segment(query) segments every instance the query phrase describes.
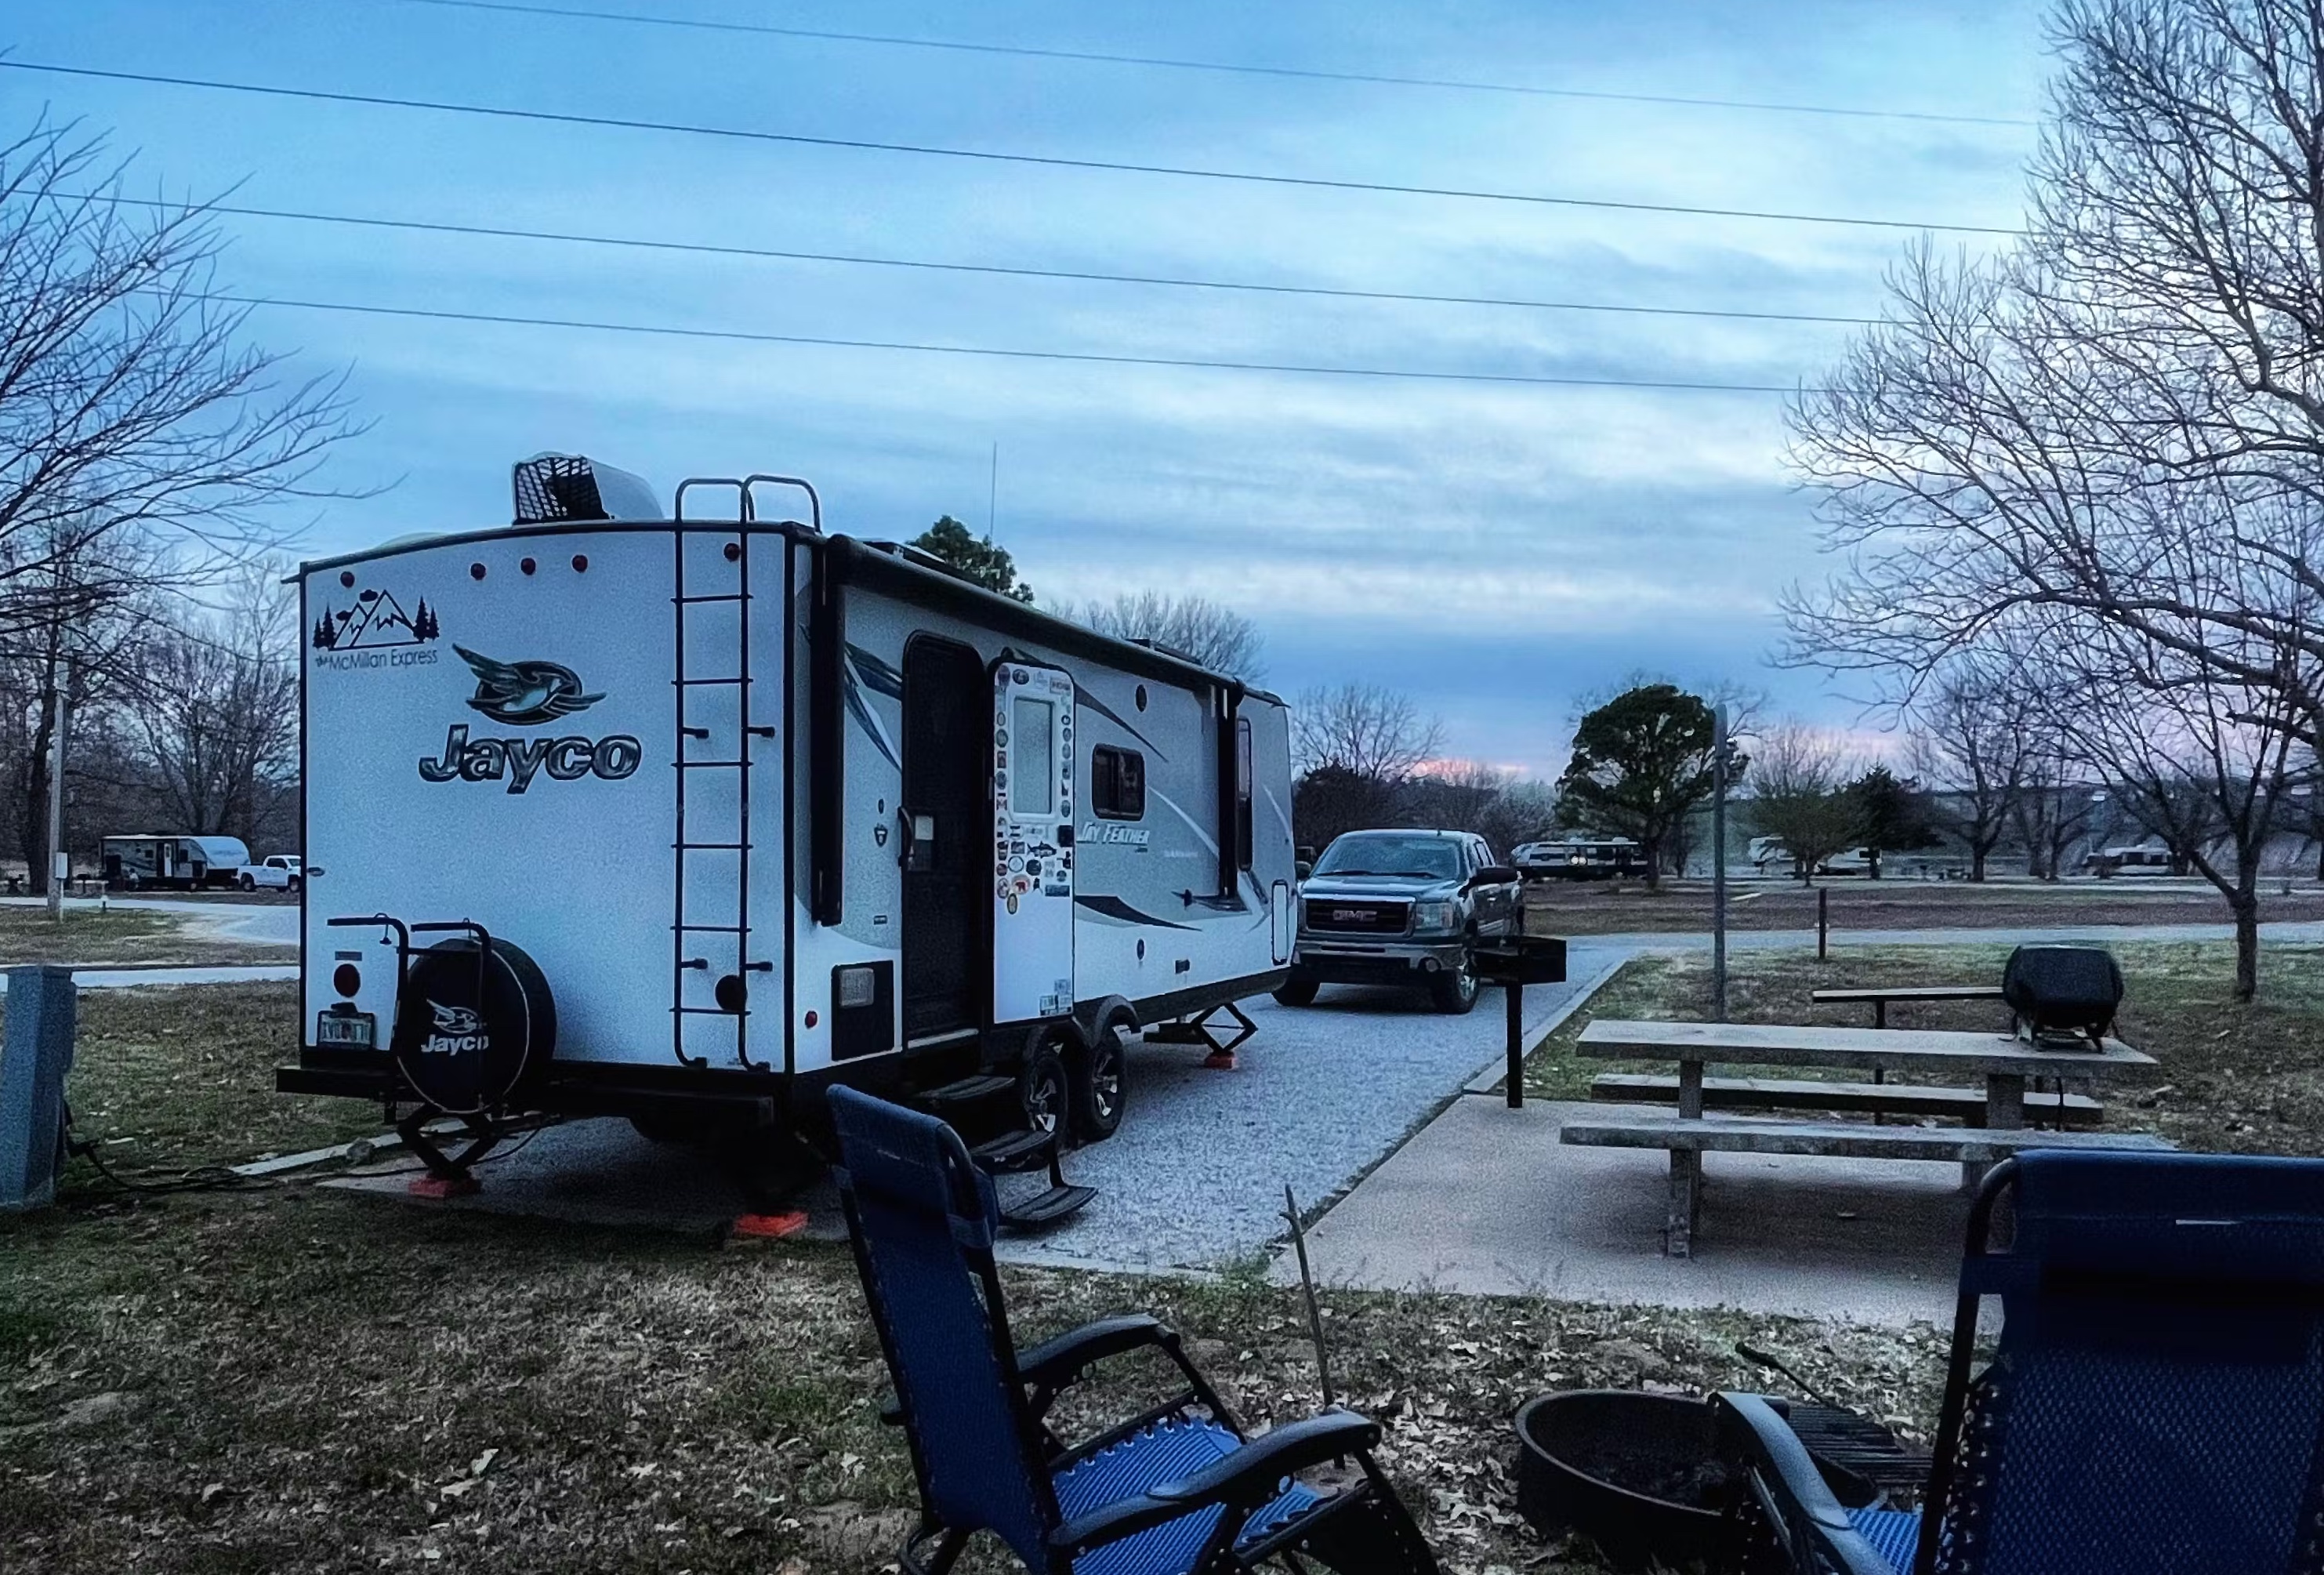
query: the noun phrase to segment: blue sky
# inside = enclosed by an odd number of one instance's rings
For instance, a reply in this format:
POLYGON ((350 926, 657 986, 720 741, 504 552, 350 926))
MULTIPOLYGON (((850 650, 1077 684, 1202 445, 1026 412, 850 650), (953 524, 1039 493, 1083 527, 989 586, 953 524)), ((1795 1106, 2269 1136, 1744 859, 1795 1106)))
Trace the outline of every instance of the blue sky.
MULTIPOLYGON (((1047 604, 1152 587, 1214 596, 1261 623, 1272 688, 1362 680, 1403 688, 1446 719, 1452 753, 1546 774, 1561 764, 1573 698, 1641 669, 1766 683, 1784 708, 1839 727, 1856 711, 1812 676, 1766 669, 1780 588, 1821 571, 1810 503, 1786 477, 1780 395, 1431 383, 1036 362, 414 321, 263 308, 254 331, 315 368, 346 365, 373 430, 334 464, 338 481, 388 490, 315 517, 301 545, 315 554, 506 518, 508 462, 545 448, 588 452, 655 480, 767 468, 814 478, 834 529, 875 537, 913 533, 944 511, 983 526, 991 445, 1000 444, 998 533, 1047 604)), ((1648 105, 1048 60, 458 10, 391 0, 19 0, 0 39, 12 60, 908 143, 1428 185, 2007 227, 2017 220, 2032 128, 1648 105)), ((146 182, 246 204, 758 246, 1371 289, 1850 315, 1875 312, 1900 231, 1221 183, 462 117, 0 71, 0 122, 21 127, 43 107, 112 130, 146 182)), ((1791 384, 1818 375, 1849 331, 1831 326, 1357 301, 680 255, 235 218, 227 283, 254 294, 835 337, 1234 360, 1791 384)), ((775 0, 572 0, 587 9, 1301 68, 2030 119, 2046 62, 2035 9, 2024 4, 1319 5, 778 5, 775 0)))

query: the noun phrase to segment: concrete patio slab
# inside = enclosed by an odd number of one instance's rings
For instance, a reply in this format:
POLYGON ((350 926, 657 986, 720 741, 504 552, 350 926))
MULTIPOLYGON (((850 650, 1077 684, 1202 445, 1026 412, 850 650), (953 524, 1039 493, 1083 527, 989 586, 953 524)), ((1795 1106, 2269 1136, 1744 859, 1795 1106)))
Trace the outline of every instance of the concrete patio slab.
MULTIPOLYGON (((1603 1119, 1626 1107, 1545 1101, 1511 1111, 1499 1098, 1471 1096, 1453 1103, 1309 1229, 1309 1254, 1320 1283, 1354 1287, 1554 1296, 1563 1299, 1677 1307, 1714 1307, 1894 1326, 1949 1320, 1968 1207, 1955 1166, 1721 1153, 1707 1156, 1702 1220, 1692 1259, 1668 1259, 1661 1252, 1668 1162, 1660 1153, 1565 1147, 1557 1137, 1565 1118, 1603 1119)), ((1278 1258, 1277 1278, 1296 1276, 1296 1267, 1278 1258)))

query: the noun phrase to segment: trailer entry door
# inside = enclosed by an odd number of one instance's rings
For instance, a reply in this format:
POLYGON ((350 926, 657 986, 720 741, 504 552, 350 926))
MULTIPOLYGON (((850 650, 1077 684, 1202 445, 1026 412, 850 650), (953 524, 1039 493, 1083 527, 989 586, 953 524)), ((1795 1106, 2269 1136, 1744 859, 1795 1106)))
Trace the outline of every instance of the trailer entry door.
POLYGON ((957 644, 921 635, 908 643, 903 662, 903 749, 902 1015, 906 1045, 955 1038, 982 1025, 983 907, 988 851, 987 686, 982 662, 973 650, 957 644))
POLYGON ((992 801, 995 806, 992 860, 993 1019, 998 1024, 1067 1014, 1074 1006, 1074 681, 1063 671, 1003 660, 994 670, 992 801))

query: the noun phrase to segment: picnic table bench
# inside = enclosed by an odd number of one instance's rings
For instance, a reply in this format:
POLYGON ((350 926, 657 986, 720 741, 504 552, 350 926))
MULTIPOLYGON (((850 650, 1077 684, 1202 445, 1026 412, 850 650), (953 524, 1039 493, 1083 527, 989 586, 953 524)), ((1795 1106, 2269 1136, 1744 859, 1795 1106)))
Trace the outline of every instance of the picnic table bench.
MULTIPOLYGON (((1688 1256, 1699 1211, 1702 1153, 1711 1150, 1960 1162, 1972 1177, 1999 1159, 2025 1148, 2157 1148, 2170 1145, 2145 1135, 2039 1131, 2027 1127, 2025 1093, 2029 1076, 2088 1086, 2107 1077, 2141 1075, 2155 1069, 2153 1059, 2116 1040, 2075 1051, 2038 1049, 2007 1035, 1957 1032, 1600 1019, 1585 1028, 1577 1043, 1583 1056, 1676 1061, 1676 1116, 1565 1123, 1560 1141, 1576 1145, 1662 1148, 1672 1156, 1665 1252, 1688 1256), (1981 1077, 1985 1081, 1979 1126, 1947 1129, 1877 1126, 1858 1122, 1799 1122, 1703 1116, 1709 1092, 1703 1069, 1712 1061, 1981 1077)), ((1875 1101, 1903 1091, 1892 1085, 1837 1084, 1832 1096, 1847 1108, 1880 1108, 1875 1101)), ((1793 1085, 1799 1108, 1815 1090, 1805 1079, 1793 1085)))
POLYGON ((1869 1004, 1874 1009, 1874 1027, 1886 1028, 1889 1003, 1905 1004, 2005 999, 2003 989, 1997 985, 1945 985, 1815 988, 1811 993, 1811 1002, 1820 1005, 1869 1004))
MULTIPOLYGON (((1705 1110, 1803 1110, 1915 1117, 1957 1117, 1976 1127, 1984 1124, 1987 1095, 1978 1089, 1879 1082, 1866 1083, 1815 1079, 1704 1077, 1701 1089, 1705 1110)), ((1607 1073, 1593 1079, 1590 1091, 1592 1100, 1634 1104, 1674 1103, 1678 1098, 1682 1079, 1674 1075, 1607 1073)), ((2103 1124, 2104 1104, 2084 1094, 2029 1095, 2028 1114, 2058 1126, 2087 1128, 2103 1124)))

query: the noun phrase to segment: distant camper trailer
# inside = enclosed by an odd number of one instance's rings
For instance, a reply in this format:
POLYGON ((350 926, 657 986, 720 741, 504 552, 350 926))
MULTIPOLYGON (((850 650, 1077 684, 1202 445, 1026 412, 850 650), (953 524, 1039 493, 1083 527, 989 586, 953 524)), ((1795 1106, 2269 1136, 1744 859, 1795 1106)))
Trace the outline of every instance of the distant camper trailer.
POLYGON ((1633 839, 1618 837, 1595 837, 1579 834, 1551 840, 1524 844, 1513 852, 1513 861, 1527 879, 1602 880, 1645 873, 1639 845, 1633 839))
POLYGON ((2167 876, 2174 873, 2172 858, 2167 849, 2153 846, 2112 847, 2090 853, 2085 860, 2086 872, 2105 879, 2118 876, 2167 876))
POLYGON ((228 837, 150 834, 106 837, 100 847, 105 885, 112 890, 185 889, 233 885, 250 859, 248 848, 240 839, 228 837))

